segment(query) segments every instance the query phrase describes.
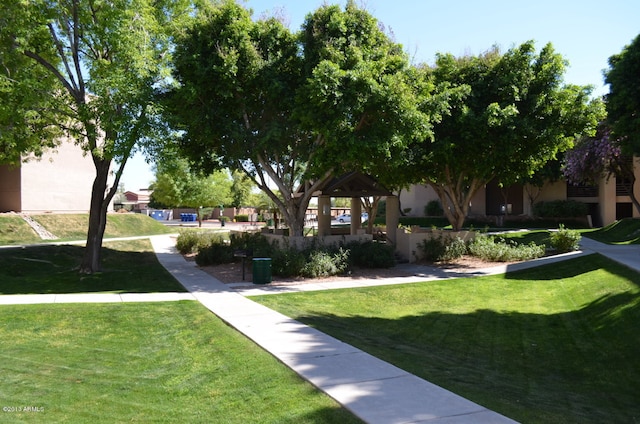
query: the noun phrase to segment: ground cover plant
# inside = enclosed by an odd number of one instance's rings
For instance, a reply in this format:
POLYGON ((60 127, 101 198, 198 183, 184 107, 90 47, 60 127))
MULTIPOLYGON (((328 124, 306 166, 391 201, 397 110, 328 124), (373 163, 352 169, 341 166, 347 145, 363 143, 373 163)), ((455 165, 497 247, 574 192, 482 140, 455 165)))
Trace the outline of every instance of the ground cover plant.
POLYGON ((46 245, 0 249, 0 294, 76 293, 100 292, 123 293, 166 292, 186 291, 159 263, 148 239, 123 241, 105 241, 103 249, 103 272, 90 275, 79 275, 78 267, 82 258, 83 247, 70 245, 46 245))
POLYGON ((179 423, 356 423, 360 421, 327 396, 317 390, 256 345, 232 329, 195 301, 125 304, 73 304, 4 306, 0 308, 0 337, 4 341, 0 357, 0 372, 3 377, 0 393, 4 410, 0 412, 2 422, 94 423, 153 422, 179 423), (29 410, 19 412, 14 407, 29 410))
POLYGON ((640 405, 637 401, 640 390, 640 341, 637 336, 637 324, 640 320, 640 275, 599 255, 590 255, 555 264, 504 275, 423 283, 421 284, 251 297, 257 301, 366 351, 380 358, 521 422, 534 423, 562 422, 570 423, 636 422, 640 416, 640 405))

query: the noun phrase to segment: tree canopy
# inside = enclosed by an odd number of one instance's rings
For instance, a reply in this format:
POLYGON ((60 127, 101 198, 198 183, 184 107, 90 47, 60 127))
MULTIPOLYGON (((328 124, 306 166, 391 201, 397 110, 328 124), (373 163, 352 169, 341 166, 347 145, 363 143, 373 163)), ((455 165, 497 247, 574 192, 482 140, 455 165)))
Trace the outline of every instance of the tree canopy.
POLYGON ((170 45, 171 33, 187 15, 189 2, 185 0, 91 0, 35 0, 28 2, 3 2, 1 11, 0 58, 3 77, 0 81, 0 96, 5 96, 17 107, 15 120, 7 126, 6 111, 0 108, 1 145, 8 145, 11 152, 39 151, 37 139, 45 140, 45 144, 51 144, 60 131, 72 138, 92 158, 96 173, 92 189, 87 245, 80 272, 92 273, 100 270, 100 255, 108 205, 116 192, 121 174, 130 155, 147 140, 149 147, 162 139, 164 129, 153 101, 155 89, 164 82, 170 62, 170 45), (109 176, 114 162, 119 165, 114 173, 115 181, 109 186, 109 176), (26 96, 15 101, 23 88, 26 96))
POLYGON ((447 88, 451 108, 434 127, 434 141, 429 140, 415 153, 415 173, 439 195, 446 215, 454 228, 460 228, 467 214, 471 198, 482 187, 494 178, 506 185, 528 178, 559 152, 568 149, 577 135, 594 131, 603 109, 601 103, 589 100, 590 88, 562 84, 565 62, 549 43, 537 54, 533 42, 527 42, 502 54, 496 47, 481 55, 456 58, 449 54, 438 54, 436 65, 431 71, 437 86, 447 88))
POLYGON ((640 85, 638 81, 640 76, 640 34, 627 46, 620 53, 609 57, 609 68, 605 73, 605 81, 609 86, 610 91, 606 98, 606 105, 608 116, 608 122, 616 139, 618 139, 627 154, 640 155, 640 85))
POLYGON ((582 184, 591 185, 597 185, 602 178, 609 178, 613 176, 621 180, 636 210, 640 212, 640 204, 635 196, 634 189, 635 181, 634 162, 632 157, 624 153, 620 140, 612 136, 610 128, 603 124, 599 127, 595 137, 581 137, 574 147, 565 153, 562 170, 565 177, 570 184, 578 185, 582 184))
POLYGON ((214 208, 231 202, 231 189, 232 181, 227 170, 219 170, 207 175, 200 174, 190 169, 188 162, 184 159, 178 159, 170 164, 162 163, 157 166, 156 180, 153 186, 153 200, 171 207, 184 207, 198 209, 202 207, 214 208))
POLYGON ((418 107, 418 98, 412 89, 407 58, 400 47, 389 40, 372 17, 349 0, 344 10, 337 6, 324 6, 308 15, 300 34, 293 33, 275 18, 253 21, 249 12, 234 2, 226 1, 220 5, 204 10, 176 48, 176 80, 179 86, 166 96, 174 127, 182 131, 181 150, 201 169, 210 170, 220 167, 242 170, 257 181, 259 188, 268 194, 277 206, 294 235, 301 235, 305 213, 313 192, 336 172, 355 170, 389 169, 375 166, 397 157, 410 138, 427 138, 430 127, 429 120, 418 107))

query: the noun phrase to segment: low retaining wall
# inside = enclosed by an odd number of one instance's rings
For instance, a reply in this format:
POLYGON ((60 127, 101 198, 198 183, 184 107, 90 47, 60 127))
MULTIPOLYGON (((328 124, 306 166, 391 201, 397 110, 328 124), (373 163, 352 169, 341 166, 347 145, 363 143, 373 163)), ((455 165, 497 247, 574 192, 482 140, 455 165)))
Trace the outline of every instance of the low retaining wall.
POLYGON ((294 247, 300 250, 308 246, 312 243, 318 243, 327 246, 345 244, 354 241, 365 242, 373 240, 373 236, 368 234, 354 235, 335 235, 320 237, 291 236, 272 234, 262 233, 270 243, 277 242, 281 247, 288 246, 294 247))
POLYGON ((396 234, 396 252, 402 259, 407 260, 411 263, 417 262, 423 258, 422 253, 418 247, 423 241, 435 237, 445 237, 453 239, 458 237, 465 241, 469 241, 475 238, 476 231, 461 231, 455 232, 450 230, 428 229, 417 227, 411 227, 410 231, 404 228, 398 228, 396 234))

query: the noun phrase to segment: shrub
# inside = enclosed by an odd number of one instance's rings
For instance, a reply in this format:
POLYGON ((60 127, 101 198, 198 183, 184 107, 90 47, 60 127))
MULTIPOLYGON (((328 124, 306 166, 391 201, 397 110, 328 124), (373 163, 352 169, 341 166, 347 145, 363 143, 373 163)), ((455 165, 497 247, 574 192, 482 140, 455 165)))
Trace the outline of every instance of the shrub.
POLYGON ((427 203, 427 204, 424 209, 424 212, 425 216, 443 216, 444 212, 442 208, 441 204, 439 200, 432 200, 427 203))
POLYGON ((219 234, 197 231, 181 231, 178 236, 176 243, 176 248, 180 254, 185 254, 196 253, 202 248, 214 243, 223 243, 224 238, 219 234))
POLYGON ((451 261, 459 258, 463 256, 467 253, 467 244, 459 236, 454 239, 450 240, 450 243, 445 246, 445 251, 441 259, 441 260, 446 261, 451 261))
POLYGON ((230 237, 230 244, 233 250, 251 250, 254 257, 269 257, 276 246, 271 246, 268 240, 260 233, 254 233, 244 232, 239 234, 233 233, 230 237))
POLYGON ((566 229, 563 225, 560 225, 559 230, 550 234, 550 243, 553 248, 555 248, 558 253, 564 253, 572 251, 578 250, 580 245, 581 235, 578 231, 566 229))
POLYGON ((467 253, 467 247, 465 242, 458 237, 454 239, 441 233, 436 236, 431 237, 422 241, 418 246, 424 258, 433 261, 451 261, 461 257, 462 256, 467 253))
POLYGON ((349 251, 341 248, 333 253, 327 250, 316 250, 311 252, 306 263, 302 269, 302 275, 309 278, 323 277, 341 274, 347 270, 349 265, 349 251))
POLYGON ((239 214, 235 216, 235 221, 238 222, 249 222, 249 215, 245 214, 239 214))
POLYGON ((306 259, 303 253, 292 247, 286 247, 284 248, 274 248, 269 256, 272 258, 272 274, 284 277, 300 276, 306 263, 306 259))
POLYGON ((201 266, 229 263, 233 262, 235 258, 233 254, 234 250, 229 244, 215 242, 199 249, 195 259, 197 264, 201 266))
POLYGON ((359 242, 351 242, 346 247, 350 252, 350 262, 354 265, 366 268, 389 268, 395 266, 395 261, 394 248, 391 246, 386 244, 373 241, 368 241, 363 243, 359 242))
POLYGON ((519 244, 512 240, 497 239, 493 236, 479 235, 468 245, 468 250, 471 255, 488 261, 501 262, 516 261, 534 259, 543 256, 545 252, 545 247, 534 243, 524 244, 519 244))
POLYGON ((533 204, 533 212, 535 216, 546 218, 569 218, 582 217, 588 214, 588 207, 586 203, 570 200, 556 200, 554 201, 544 201, 533 204))

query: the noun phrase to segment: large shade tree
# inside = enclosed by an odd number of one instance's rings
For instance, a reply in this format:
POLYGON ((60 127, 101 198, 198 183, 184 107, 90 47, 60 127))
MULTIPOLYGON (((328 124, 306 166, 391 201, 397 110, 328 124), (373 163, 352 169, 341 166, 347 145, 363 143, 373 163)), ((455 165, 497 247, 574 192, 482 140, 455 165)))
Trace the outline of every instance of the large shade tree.
POLYGON ((507 185, 530 176, 558 153, 570 147, 577 134, 594 131, 602 112, 601 101, 590 102, 590 88, 562 84, 565 62, 548 44, 537 54, 533 42, 527 42, 502 54, 496 47, 478 56, 455 57, 449 54, 438 55, 432 74, 438 87, 448 87, 451 109, 435 127, 435 142, 429 141, 412 153, 415 160, 413 171, 438 194, 447 217, 455 230, 461 228, 468 212, 471 199, 478 190, 494 179, 507 185))
MULTIPOLYGON (((169 46, 171 32, 188 14, 188 1, 159 0, 35 0, 2 3, 1 60, 10 62, 10 69, 18 68, 7 81, 18 88, 32 83, 41 88, 41 96, 51 96, 50 102, 29 93, 31 105, 17 110, 24 115, 10 131, 10 137, 19 138, 36 113, 40 118, 32 128, 43 130, 33 134, 33 138, 51 140, 50 126, 56 127, 75 141, 92 159, 95 171, 89 208, 89 222, 85 252, 80 268, 80 273, 93 273, 101 269, 101 248, 108 206, 117 189, 121 175, 127 160, 137 148, 161 138, 163 131, 153 99, 154 90, 165 80, 170 63, 169 46), (42 75, 48 85, 43 87, 36 79, 42 75), (110 172, 114 174, 114 181, 109 183, 110 172), (43 104, 48 108, 45 112, 40 109, 43 104), (42 117, 48 117, 48 127, 42 117)), ((4 142, 7 136, 4 132, 1 136, 4 142)))
POLYGON ((275 18, 253 21, 249 12, 234 2, 227 2, 202 11, 196 23, 178 45, 175 56, 177 88, 167 96, 174 126, 182 131, 180 145, 183 153, 202 169, 210 170, 220 167, 241 170, 256 180, 258 185, 278 207, 293 235, 302 235, 306 209, 315 190, 336 173, 353 170, 367 170, 396 156, 411 138, 425 139, 429 134, 429 121, 421 111, 408 74, 408 61, 400 46, 392 42, 373 17, 349 1, 344 10, 337 6, 324 6, 308 16, 300 34, 293 33, 275 18))
POLYGON ((640 155, 640 34, 620 53, 609 57, 609 68, 605 74, 605 81, 609 86, 610 91, 606 98, 606 107, 608 115, 608 124, 612 131, 614 138, 618 140, 626 155, 640 155))

